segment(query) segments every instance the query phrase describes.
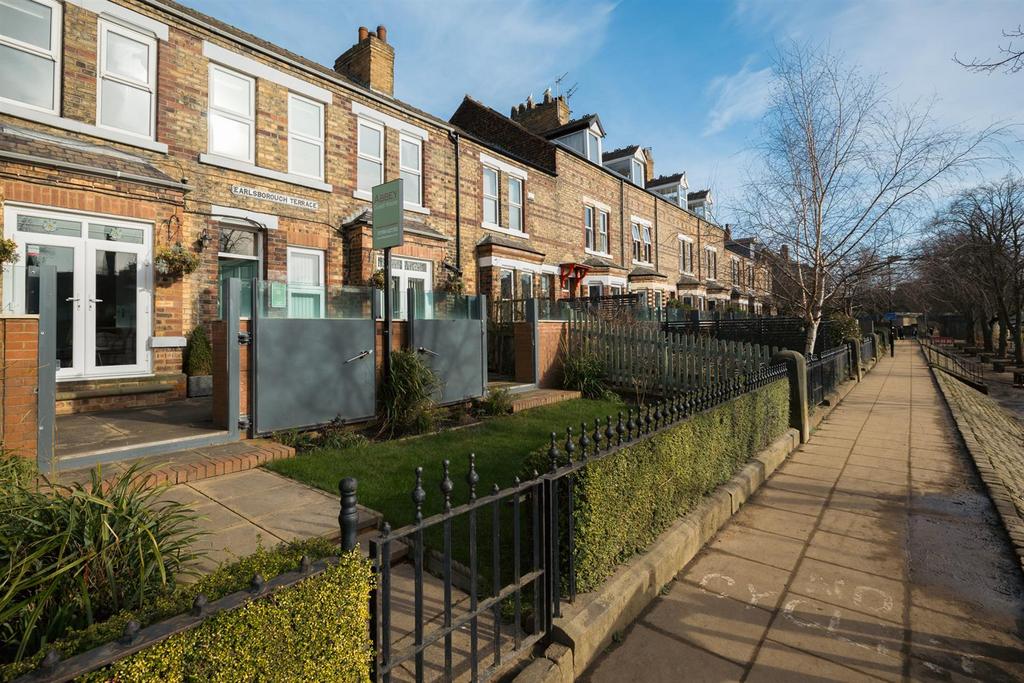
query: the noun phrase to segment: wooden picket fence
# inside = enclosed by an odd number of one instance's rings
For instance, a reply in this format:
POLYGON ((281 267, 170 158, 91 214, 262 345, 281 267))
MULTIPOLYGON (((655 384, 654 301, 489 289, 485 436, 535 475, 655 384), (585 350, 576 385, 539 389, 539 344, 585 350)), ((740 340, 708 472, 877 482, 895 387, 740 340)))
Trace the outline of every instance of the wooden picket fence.
POLYGON ((757 344, 664 330, 661 324, 655 321, 633 321, 628 323, 589 316, 573 316, 569 323, 569 352, 581 351, 595 354, 605 369, 605 382, 613 389, 656 395, 668 395, 750 374, 767 365, 775 349, 757 344))

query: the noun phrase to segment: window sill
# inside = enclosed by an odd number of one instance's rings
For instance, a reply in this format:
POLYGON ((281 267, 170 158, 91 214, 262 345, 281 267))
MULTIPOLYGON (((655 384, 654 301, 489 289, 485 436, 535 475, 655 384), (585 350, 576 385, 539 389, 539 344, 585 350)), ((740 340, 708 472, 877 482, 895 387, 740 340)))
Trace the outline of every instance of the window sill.
POLYGON ((484 222, 486 223, 480 223, 482 228, 505 235, 523 239, 529 239, 529 234, 521 231, 515 230, 498 225, 484 222))
MULTIPOLYGON (((405 211, 426 215, 430 215, 431 213, 430 209, 421 205, 405 202, 403 207, 405 211)), ((372 193, 363 190, 356 189, 352 194, 353 197, 364 201, 372 202, 372 193)))
POLYGON ((90 136, 113 142, 164 154, 168 153, 168 146, 157 141, 99 126, 59 116, 55 114, 44 112, 6 101, 0 101, 0 113, 58 128, 71 132, 90 136))
POLYGON ((287 183, 325 192, 332 192, 332 185, 310 178, 295 174, 266 169, 247 162, 211 154, 199 154, 199 162, 205 164, 258 176, 269 179, 287 183))
POLYGON ((611 254, 607 252, 603 252, 594 250, 587 248, 584 249, 586 254, 598 257, 610 259, 613 258, 611 254))

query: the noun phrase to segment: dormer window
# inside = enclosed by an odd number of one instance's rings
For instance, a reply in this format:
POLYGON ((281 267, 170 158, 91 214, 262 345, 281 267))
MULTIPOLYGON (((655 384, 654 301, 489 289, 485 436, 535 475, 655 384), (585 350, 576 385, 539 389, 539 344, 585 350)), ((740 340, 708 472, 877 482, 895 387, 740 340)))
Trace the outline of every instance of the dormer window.
POLYGON ((643 187, 644 185, 644 169, 643 165, 639 160, 633 159, 631 163, 631 175, 630 180, 636 185, 643 187))
POLYGON ((601 148, 601 142, 600 137, 593 132, 588 130, 586 133, 586 144, 587 148, 586 153, 587 158, 592 162, 599 164, 601 163, 601 157, 602 153, 601 148))

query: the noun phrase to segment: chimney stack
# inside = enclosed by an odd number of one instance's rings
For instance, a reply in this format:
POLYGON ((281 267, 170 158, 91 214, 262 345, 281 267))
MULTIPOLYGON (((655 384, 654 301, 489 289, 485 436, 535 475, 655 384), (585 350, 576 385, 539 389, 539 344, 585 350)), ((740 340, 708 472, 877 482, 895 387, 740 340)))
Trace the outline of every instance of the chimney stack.
POLYGON ((571 112, 563 95, 553 96, 549 87, 545 91, 541 103, 535 103, 531 94, 524 103, 512 108, 512 119, 535 134, 541 135, 562 125, 569 121, 571 112))
POLYGON ((358 27, 358 42, 337 58, 334 67, 335 71, 366 87, 390 96, 394 96, 394 49, 387 41, 387 28, 380 24, 373 33, 364 26, 358 27))
POLYGON ((731 224, 726 223, 724 227, 725 237, 725 243, 732 241, 731 224))

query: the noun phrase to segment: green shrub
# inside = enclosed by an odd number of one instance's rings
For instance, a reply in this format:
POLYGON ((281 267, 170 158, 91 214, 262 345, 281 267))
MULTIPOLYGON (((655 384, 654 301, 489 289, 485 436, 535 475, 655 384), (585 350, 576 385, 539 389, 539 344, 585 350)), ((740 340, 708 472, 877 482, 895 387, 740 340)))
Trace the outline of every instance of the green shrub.
POLYGON ((826 328, 827 332, 825 343, 825 348, 830 349, 843 345, 848 338, 862 339, 862 334, 859 323, 856 319, 843 313, 833 312, 827 318, 828 324, 826 328))
POLYGON ((204 376, 213 374, 213 352, 211 343, 202 325, 197 325, 189 335, 186 348, 186 375, 191 376, 204 376))
POLYGON ((587 349, 569 350, 563 346, 562 353, 562 359, 563 385, 565 389, 580 391, 583 397, 595 399, 604 397, 606 388, 604 383, 605 369, 604 364, 598 356, 587 349))
POLYGON ((236 610, 215 615, 195 628, 175 635, 162 642, 79 679, 83 681, 116 681, 120 683, 163 681, 246 681, 268 683, 291 681, 319 681, 360 682, 369 680, 369 666, 372 650, 366 625, 369 619, 368 596, 372 581, 369 563, 355 550, 341 557, 339 564, 292 587, 281 590, 236 610))
POLYGON ((392 353, 391 360, 390 377, 386 378, 381 389, 379 427, 381 434, 389 437, 427 432, 433 429, 437 420, 437 412, 433 396, 440 387, 440 381, 418 353, 412 350, 400 350, 392 353))
POLYGON ((340 417, 336 417, 329 423, 318 429, 306 430, 292 429, 275 432, 271 435, 272 439, 280 443, 293 448, 300 453, 321 449, 340 450, 361 447, 368 443, 368 439, 362 434, 346 426, 340 417))
POLYGON ((481 412, 486 415, 504 415, 512 412, 513 406, 513 400, 511 391, 507 388, 500 388, 489 391, 485 397, 479 401, 479 405, 481 412))
POLYGON ((69 631, 95 624, 124 609, 137 609, 172 589, 175 578, 195 556, 190 548, 197 535, 193 514, 181 504, 159 499, 164 488, 146 488, 144 469, 134 466, 104 486, 99 468, 94 469, 89 484, 39 486, 37 478, 26 476, 22 464, 5 463, 0 488, 4 503, 0 512, 0 647, 4 661, 16 661, 69 631))
POLYGON ((64 659, 120 638, 128 622, 133 620, 145 626, 189 611, 196 596, 202 592, 211 602, 231 593, 248 588, 255 573, 260 573, 267 581, 281 574, 295 569, 304 555, 314 560, 337 554, 338 547, 324 538, 311 538, 284 544, 275 549, 269 550, 259 546, 255 552, 203 576, 195 583, 176 587, 173 591, 150 600, 140 609, 124 610, 103 621, 67 634, 33 655, 17 663, 9 664, 0 668, 0 680, 6 681, 37 667, 48 649, 53 646, 64 659))
MULTIPOLYGON (((576 539, 576 584, 580 591, 593 590, 622 563, 644 550, 676 519, 694 507, 701 498, 729 479, 755 454, 781 435, 788 426, 788 381, 781 380, 680 422, 672 428, 585 467, 577 479, 574 514, 576 539)), ((549 468, 547 456, 539 450, 531 456, 530 467, 543 471, 549 468)))

